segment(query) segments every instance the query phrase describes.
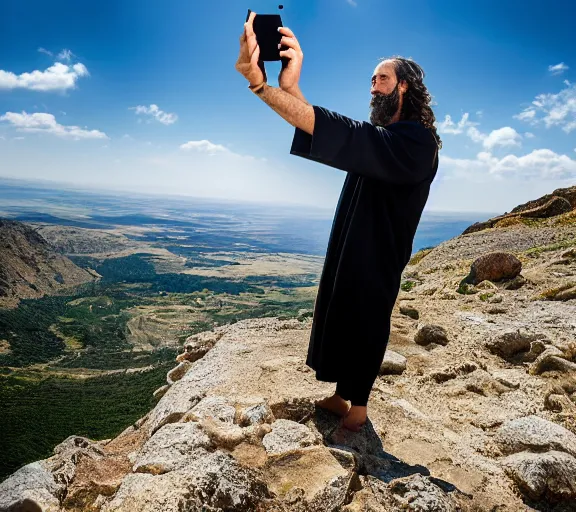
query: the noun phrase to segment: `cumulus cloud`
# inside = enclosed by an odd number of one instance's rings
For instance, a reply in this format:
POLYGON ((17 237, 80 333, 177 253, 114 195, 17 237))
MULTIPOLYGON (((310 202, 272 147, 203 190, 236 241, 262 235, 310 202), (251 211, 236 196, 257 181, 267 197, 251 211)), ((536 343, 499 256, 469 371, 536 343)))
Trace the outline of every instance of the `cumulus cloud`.
POLYGON ((521 135, 516 132, 517 131, 510 127, 504 127, 499 129, 494 130, 483 139, 483 146, 487 149, 491 149, 497 146, 521 146, 521 135))
POLYGON ((175 123, 179 117, 174 113, 168 113, 160 110, 158 106, 154 104, 149 105, 151 106, 143 106, 129 107, 135 110, 136 116, 141 114, 150 116, 158 121, 163 124, 168 125, 175 123))
POLYGON ((524 135, 525 138, 533 138, 536 136, 533 133, 529 132, 525 132, 524 135))
POLYGON ((569 81, 567 86, 557 94, 550 93, 537 95, 531 105, 518 114, 513 117, 526 122, 532 125, 544 124, 548 129, 552 126, 560 126, 567 134, 576 128, 576 84, 570 84, 569 81))
POLYGON ((521 146, 521 135, 510 127, 505 127, 494 130, 488 134, 481 132, 476 126, 480 123, 469 121, 469 113, 464 113, 460 121, 455 124, 450 115, 445 115, 445 120, 437 124, 437 129, 439 133, 446 134, 465 134, 472 140, 478 143, 482 143, 487 150, 491 150, 497 146, 521 146))
POLYGON ((24 111, 22 113, 6 112, 6 114, 0 117, 0 121, 8 122, 20 132, 45 133, 54 135, 61 138, 77 140, 88 139, 109 139, 106 134, 97 130, 91 130, 83 129, 77 126, 65 126, 58 123, 52 114, 44 113, 35 113, 29 114, 24 111))
POLYGON ((457 159, 446 156, 441 156, 440 161, 443 171, 448 173, 449 177, 464 178, 474 181, 485 181, 489 179, 518 178, 525 180, 548 180, 571 179, 576 178, 576 160, 572 159, 566 155, 556 153, 548 149, 537 149, 528 154, 522 156, 508 155, 501 158, 497 158, 489 152, 479 152, 475 159, 457 159))
POLYGON ((10 90, 20 88, 38 91, 50 92, 51 91, 64 91, 75 88, 77 80, 81 77, 89 75, 87 68, 81 63, 77 63, 72 65, 68 65, 58 62, 43 71, 36 70, 18 75, 14 73, 0 69, 0 90, 5 89, 10 90))
POLYGON ((562 62, 561 63, 554 65, 549 65, 548 70, 551 74, 555 75, 559 75, 563 73, 565 71, 569 69, 569 67, 562 62))

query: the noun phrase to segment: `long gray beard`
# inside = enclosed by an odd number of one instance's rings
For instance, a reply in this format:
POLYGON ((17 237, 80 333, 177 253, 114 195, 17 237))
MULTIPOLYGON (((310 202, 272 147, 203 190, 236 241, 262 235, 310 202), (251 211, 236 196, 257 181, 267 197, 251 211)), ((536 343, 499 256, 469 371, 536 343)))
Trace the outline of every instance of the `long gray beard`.
POLYGON ((387 95, 381 93, 377 93, 370 99, 370 121, 373 125, 380 126, 385 126, 391 123, 392 119, 398 110, 400 98, 398 90, 398 83, 393 91, 387 95))

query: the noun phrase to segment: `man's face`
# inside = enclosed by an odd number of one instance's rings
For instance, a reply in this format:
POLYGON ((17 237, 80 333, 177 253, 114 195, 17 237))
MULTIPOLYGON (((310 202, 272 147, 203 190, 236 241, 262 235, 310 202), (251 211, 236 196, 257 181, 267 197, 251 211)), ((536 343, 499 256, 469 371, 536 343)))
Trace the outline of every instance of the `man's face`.
POLYGON ((400 109, 404 87, 400 88, 397 79, 393 61, 389 60, 380 63, 374 71, 371 82, 370 120, 372 124, 379 126, 385 126, 391 123, 394 116, 400 109))

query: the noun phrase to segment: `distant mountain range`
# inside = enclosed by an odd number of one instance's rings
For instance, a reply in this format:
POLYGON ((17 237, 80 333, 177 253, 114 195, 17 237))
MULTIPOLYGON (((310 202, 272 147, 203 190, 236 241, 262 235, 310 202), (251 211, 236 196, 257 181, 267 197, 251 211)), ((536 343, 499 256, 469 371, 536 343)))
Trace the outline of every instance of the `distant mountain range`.
POLYGON ((58 253, 46 240, 30 227, 20 222, 0 219, 0 307, 8 307, 16 305, 20 299, 35 298, 57 293, 78 285, 94 280, 97 275, 79 267, 66 257, 58 253))

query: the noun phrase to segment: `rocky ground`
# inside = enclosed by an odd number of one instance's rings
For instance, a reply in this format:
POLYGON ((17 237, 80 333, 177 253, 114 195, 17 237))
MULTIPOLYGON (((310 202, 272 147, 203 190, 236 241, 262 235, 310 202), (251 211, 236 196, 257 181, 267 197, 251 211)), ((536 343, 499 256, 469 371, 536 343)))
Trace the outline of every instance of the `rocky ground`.
POLYGON ((0 485, 0 510, 101 511, 399 511, 575 511, 576 499, 576 226, 568 222, 561 225, 536 226, 522 223, 471 232, 416 255, 406 269, 392 320, 392 331, 381 375, 376 381, 368 405, 369 420, 358 434, 345 430, 336 415, 314 407, 315 400, 333 393, 335 384, 318 382, 304 362, 310 333, 310 317, 300 320, 254 319, 220 327, 187 339, 186 352, 167 376, 167 384, 155 392, 157 406, 114 439, 95 441, 73 435, 60 444, 51 458, 26 465, 0 485))

